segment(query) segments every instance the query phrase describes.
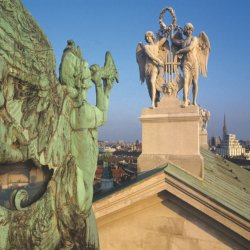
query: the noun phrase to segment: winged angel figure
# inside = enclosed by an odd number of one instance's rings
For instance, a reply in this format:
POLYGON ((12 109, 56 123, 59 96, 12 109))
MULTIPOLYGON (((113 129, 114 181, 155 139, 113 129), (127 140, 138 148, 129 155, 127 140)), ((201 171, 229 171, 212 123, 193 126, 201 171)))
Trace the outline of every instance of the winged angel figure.
POLYGON ((148 43, 145 45, 139 43, 136 49, 136 58, 139 68, 140 75, 140 79, 142 83, 146 80, 147 87, 152 104, 152 108, 155 108, 160 100, 160 93, 163 92, 162 88, 162 84, 165 83, 164 76, 164 66, 166 63, 167 56, 169 52, 169 45, 166 37, 167 33, 164 34, 164 36, 155 38, 154 32, 150 31, 145 32, 145 41, 148 43))
POLYGON ((40 199, 26 208, 16 203, 16 210, 9 210, 0 206, 0 249, 99 249, 97 232, 95 220, 92 210, 93 183, 97 162, 98 153, 97 128, 106 122, 109 99, 114 80, 118 81, 118 74, 111 54, 107 51, 104 68, 94 64, 90 68, 82 56, 80 48, 75 46, 74 41, 69 41, 63 53, 60 69, 60 76, 58 81, 55 72, 56 67, 54 54, 49 41, 32 17, 19 0, 0 0, 0 140, 0 165, 24 161, 31 159, 54 170, 53 177, 49 183, 46 191, 40 199), (96 90, 96 106, 91 106, 86 99, 86 93, 92 84, 91 79, 94 83, 96 90))
POLYGON ((189 103, 188 97, 189 97, 190 86, 193 86, 192 90, 193 94, 193 104, 197 106, 196 100, 198 92, 198 80, 199 72, 206 78, 208 59, 210 51, 210 43, 208 38, 205 32, 201 32, 197 38, 192 35, 194 28, 191 23, 187 23, 184 27, 183 33, 186 37, 185 40, 179 30, 174 35, 174 30, 172 27, 170 36, 172 43, 172 47, 173 53, 175 57, 180 55, 181 61, 181 68, 183 72, 184 81, 183 90, 183 95, 184 107, 187 107, 189 103))

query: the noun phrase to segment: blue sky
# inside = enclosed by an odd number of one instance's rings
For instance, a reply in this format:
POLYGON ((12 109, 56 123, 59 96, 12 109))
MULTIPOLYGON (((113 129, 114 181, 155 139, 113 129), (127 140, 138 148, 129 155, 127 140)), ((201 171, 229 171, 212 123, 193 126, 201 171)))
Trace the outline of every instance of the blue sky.
MULTIPOLYGON (((223 0, 177 0, 173 1, 153 0, 128 0, 124 1, 112 0, 22 0, 22 2, 35 18, 48 37, 54 50, 58 67, 62 53, 68 39, 73 39, 82 49, 85 59, 91 64, 103 64, 105 52, 110 50, 115 60, 120 75, 120 83, 115 85, 111 97, 109 114, 107 124, 100 131, 100 139, 121 140, 131 141, 141 137, 141 126, 138 118, 143 108, 150 106, 150 101, 145 84, 140 85, 138 68, 135 57, 135 51, 138 41, 144 41, 144 34, 147 30, 158 31, 159 27, 158 21, 159 15, 163 8, 167 6, 173 7, 177 16, 177 24, 182 27, 187 22, 192 22, 195 28, 194 35, 197 35, 204 30, 210 39, 211 47, 208 69, 208 76, 205 80, 201 75, 199 82, 198 104, 212 112, 208 128, 209 136, 222 134, 223 117, 225 112, 227 120, 228 132, 236 134, 239 139, 250 139, 250 82, 249 78, 250 66, 250 37, 249 33, 250 15, 250 0, 233 1, 223 0)), ((94 103, 94 91, 91 90, 89 96, 90 102, 94 103)), ((164 20, 169 23, 171 18, 166 16, 164 20)))

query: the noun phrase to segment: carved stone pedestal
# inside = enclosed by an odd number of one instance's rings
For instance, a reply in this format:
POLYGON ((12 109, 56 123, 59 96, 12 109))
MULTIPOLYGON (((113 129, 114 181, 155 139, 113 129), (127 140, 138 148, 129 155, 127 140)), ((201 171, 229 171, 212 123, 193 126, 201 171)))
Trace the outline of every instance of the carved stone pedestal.
POLYGON ((191 105, 185 108, 181 107, 181 102, 175 97, 164 96, 161 100, 158 107, 154 109, 148 108, 144 109, 140 118, 142 125, 142 153, 138 159, 138 171, 143 172, 163 165, 170 161, 191 174, 199 178, 203 178, 203 158, 200 154, 200 144, 199 140, 200 130, 200 116, 198 107, 191 105))
POLYGON ((207 131, 201 131, 200 134, 200 146, 206 149, 208 149, 209 148, 208 143, 208 135, 207 131))

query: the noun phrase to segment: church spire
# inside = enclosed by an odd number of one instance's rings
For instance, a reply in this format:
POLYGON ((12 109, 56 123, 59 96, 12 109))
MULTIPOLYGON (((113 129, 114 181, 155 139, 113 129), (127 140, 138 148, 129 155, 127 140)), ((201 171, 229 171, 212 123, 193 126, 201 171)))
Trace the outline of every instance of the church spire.
POLYGON ((228 133, 226 123, 226 116, 224 112, 224 118, 223 131, 223 140, 225 140, 225 138, 228 133))

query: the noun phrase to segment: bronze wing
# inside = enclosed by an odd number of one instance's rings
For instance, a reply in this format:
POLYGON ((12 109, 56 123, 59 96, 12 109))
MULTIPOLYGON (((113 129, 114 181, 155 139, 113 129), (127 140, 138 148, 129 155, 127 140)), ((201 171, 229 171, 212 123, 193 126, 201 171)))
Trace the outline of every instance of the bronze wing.
POLYGON ((5 103, 4 108, 9 116, 17 125, 20 132, 27 142, 34 145, 36 157, 39 162, 43 164, 48 164, 51 157, 48 157, 48 149, 57 129, 65 102, 64 92, 56 77, 56 68, 55 57, 49 41, 34 19, 19 0, 12 1, 0 1, 0 8, 1 12, 0 19, 0 63, 0 74, 5 103))

